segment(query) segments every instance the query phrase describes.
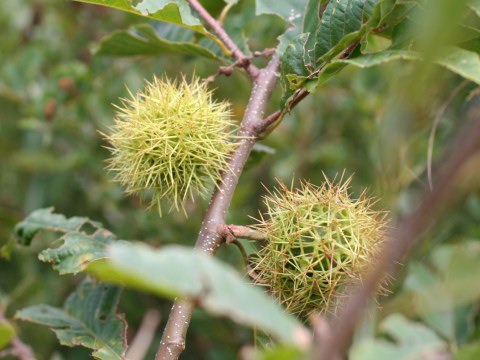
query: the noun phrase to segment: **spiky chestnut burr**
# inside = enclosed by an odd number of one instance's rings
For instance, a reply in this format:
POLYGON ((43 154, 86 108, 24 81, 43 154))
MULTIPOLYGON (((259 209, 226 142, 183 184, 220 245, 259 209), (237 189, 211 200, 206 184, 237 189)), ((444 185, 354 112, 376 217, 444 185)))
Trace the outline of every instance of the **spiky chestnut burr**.
POLYGON ((169 199, 173 207, 185 211, 184 202, 187 197, 194 198, 195 193, 204 196, 210 184, 219 182, 222 171, 229 171, 228 161, 229 155, 237 146, 234 141, 237 137, 233 133, 235 125, 231 117, 230 108, 228 102, 216 102, 212 97, 212 91, 208 90, 207 85, 194 76, 190 83, 184 77, 178 81, 154 77, 153 82, 148 82, 143 92, 138 92, 136 97, 130 92, 130 99, 121 99, 122 105, 117 107, 115 123, 110 129, 110 135, 104 135, 111 145, 110 150, 112 154, 108 168, 116 173, 115 180, 120 182, 125 188, 126 193, 144 195, 147 190, 151 196, 151 206, 157 206, 161 215, 160 201, 164 198, 169 199))
POLYGON ((386 225, 384 212, 377 212, 372 209, 372 200, 366 197, 365 192, 358 200, 351 200, 348 189, 351 178, 346 181, 334 183, 327 180, 320 188, 304 181, 299 189, 289 189, 279 180, 279 187, 263 199, 267 209, 265 216, 260 217, 256 229, 266 234, 268 239, 264 247, 250 259, 256 284, 267 286, 272 296, 290 312, 305 317, 314 312, 335 313, 344 297, 349 296, 346 292, 347 286, 353 282, 361 282, 366 272, 376 261, 386 225))

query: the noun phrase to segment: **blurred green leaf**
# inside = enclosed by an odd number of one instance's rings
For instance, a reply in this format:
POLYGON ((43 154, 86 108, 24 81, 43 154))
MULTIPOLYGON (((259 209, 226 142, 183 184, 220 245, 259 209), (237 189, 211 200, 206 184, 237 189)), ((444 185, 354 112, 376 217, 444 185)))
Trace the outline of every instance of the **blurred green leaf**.
MULTIPOLYGON (((422 54, 414 51, 400 50, 388 50, 384 51, 362 55, 348 59, 338 60, 332 62, 326 65, 315 80, 306 80, 306 89, 311 92, 315 91, 323 84, 338 73, 342 69, 349 64, 362 68, 366 68, 387 63, 392 61, 401 60, 422 60, 422 54)), ((476 53, 462 49, 452 47, 447 50, 445 55, 434 60, 435 63, 467 79, 480 84, 480 56, 476 53)))
POLYGON ((400 50, 387 50, 381 52, 368 54, 359 56, 351 59, 339 60, 339 62, 347 64, 351 64, 361 68, 365 68, 382 64, 392 61, 399 60, 418 60, 421 58, 421 54, 417 52, 412 51, 400 50))
POLYGON ((298 19, 302 19, 304 15, 303 13, 305 8, 305 0, 289 0, 274 2, 267 0, 256 0, 256 15, 265 14, 274 14, 282 18, 286 21, 292 23, 298 19))
POLYGON ((462 347, 455 352, 454 357, 455 360, 476 360, 480 359, 480 345, 472 345, 468 346, 462 347))
POLYGON ((312 354, 307 354, 299 349, 291 347, 275 347, 272 349, 265 350, 260 352, 256 355, 255 360, 297 360, 310 359, 312 354))
POLYGON ((245 165, 244 170, 244 172, 257 167, 261 164, 270 156, 274 154, 275 154, 275 149, 259 143, 256 143, 253 147, 252 151, 245 165))
POLYGON ((36 235, 43 230, 48 230, 62 232, 64 233, 72 231, 80 231, 82 227, 88 224, 98 229, 101 227, 100 223, 92 221, 86 217, 72 217, 68 219, 63 214, 53 214, 53 207, 40 209, 34 211, 24 220, 16 225, 14 229, 15 240, 21 245, 28 246, 36 235))
POLYGON ((76 0, 76 1, 106 6, 129 12, 151 18, 157 20, 170 23, 189 28, 199 33, 212 39, 223 49, 225 53, 229 53, 221 41, 206 30, 198 19, 192 15, 191 9, 185 0, 139 0, 135 1, 123 0, 76 0))
POLYGON ((305 6, 306 8, 305 0, 290 0, 280 1, 260 0, 256 0, 256 15, 267 14, 273 14, 278 16, 290 24, 290 27, 278 38, 280 42, 277 51, 281 56, 286 48, 289 42, 302 32, 302 24, 305 14, 305 6))
POLYGON ((473 52, 458 48, 451 48, 446 50, 446 55, 442 56, 435 61, 440 65, 445 67, 451 71, 456 73, 464 78, 475 82, 480 84, 480 55, 474 52, 473 52))
POLYGON ((9 344, 11 340, 15 335, 15 330, 11 323, 4 319, 0 319, 0 350, 4 348, 9 344))
POLYGON ((88 267, 92 272, 104 280, 123 284, 127 286, 144 290, 173 299, 178 296, 194 298, 199 305, 209 312, 216 315, 227 316, 239 323, 258 327, 285 343, 294 344, 298 339, 296 335, 305 330, 302 325, 291 316, 283 312, 280 307, 259 290, 244 280, 230 267, 207 255, 192 249, 176 246, 166 247, 160 250, 156 250, 143 244, 125 244, 116 243, 109 247, 107 260, 93 263, 88 267))
POLYGON ((427 359, 429 354, 441 351, 445 351, 446 345, 434 332, 422 324, 409 321, 400 314, 393 314, 384 319, 380 325, 380 330, 391 337, 395 341, 393 342, 382 339, 370 339, 359 342, 352 347, 349 358, 352 360, 398 360, 427 359))
MULTIPOLYGON (((430 255, 430 264, 421 264, 417 262, 413 262, 410 267, 408 276, 405 282, 405 287, 414 295, 416 310, 421 314, 428 314, 443 311, 450 311, 461 305, 464 305, 476 303, 480 297, 480 286, 476 279, 477 275, 480 271, 480 242, 470 241, 455 246, 449 245, 444 245, 434 250, 430 255)), ((463 319, 467 322, 469 319, 464 314, 463 319)))
POLYGON ((128 31, 119 30, 115 31, 110 35, 102 39, 99 47, 96 52, 97 55, 120 56, 145 55, 179 54, 184 55, 191 55, 203 57, 210 59, 220 60, 213 52, 199 45, 192 42, 175 42, 160 38, 151 25, 147 24, 142 24, 131 27, 128 31))
POLYGON ((109 360, 123 360, 126 349, 126 324, 121 317, 115 314, 121 290, 120 288, 97 284, 92 280, 87 278, 77 287, 76 291, 69 296, 62 309, 44 305, 37 305, 18 311, 16 317, 23 320, 38 323, 50 327, 56 334, 61 344, 68 346, 82 346, 95 350, 92 354, 96 359, 109 360))
POLYGON ((475 11, 478 16, 480 16, 480 0, 471 0, 467 3, 470 8, 475 11))
POLYGON ((409 272, 405 282, 405 288, 409 294, 408 297, 414 309, 426 323, 444 337, 453 343, 462 343, 471 332, 472 328, 472 320, 475 314, 475 306, 458 306, 450 293, 446 289, 438 294, 438 297, 432 298, 429 293, 429 290, 443 280, 438 278, 436 272, 424 265, 417 262, 412 262, 409 267, 409 272), (441 302, 441 310, 436 310, 441 302))
POLYGON ((362 68, 365 68, 378 65, 397 60, 416 60, 420 59, 420 54, 412 51, 396 50, 389 50, 358 56, 350 59, 336 60, 326 65, 315 79, 307 80, 305 86, 308 91, 313 92, 317 91, 319 87, 329 80, 349 64, 362 68))

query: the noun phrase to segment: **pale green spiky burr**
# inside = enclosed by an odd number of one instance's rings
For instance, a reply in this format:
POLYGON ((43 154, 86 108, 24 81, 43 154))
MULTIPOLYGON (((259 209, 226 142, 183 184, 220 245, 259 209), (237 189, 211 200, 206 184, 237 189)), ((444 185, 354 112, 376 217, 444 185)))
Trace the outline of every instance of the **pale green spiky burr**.
POLYGON ((115 180, 123 185, 127 194, 151 195, 151 206, 157 206, 161 215, 160 201, 166 197, 174 208, 185 211, 184 202, 187 197, 194 198, 195 193, 204 196, 210 185, 221 181, 221 172, 230 170, 228 163, 229 156, 236 147, 234 131, 235 124, 231 117, 229 102, 217 102, 212 97, 212 93, 200 79, 194 76, 190 82, 183 77, 180 81, 171 81, 166 78, 160 79, 156 77, 146 85, 144 91, 139 91, 136 96, 130 93, 130 99, 122 99, 122 105, 118 106, 115 122, 106 138, 111 143, 110 150, 113 156, 109 160, 109 169, 116 173, 115 180))
POLYGON ((347 190, 351 179, 335 184, 327 180, 322 186, 318 187, 304 181, 299 189, 289 189, 279 180, 279 188, 265 197, 266 213, 258 222, 255 228, 267 235, 267 241, 261 250, 250 259, 256 283, 267 287, 272 296, 290 312, 305 317, 314 312, 327 313, 335 313, 341 305, 343 299, 348 296, 347 287, 353 283, 361 283, 368 270, 376 263, 386 227, 385 213, 372 210, 372 201, 363 194, 358 200, 351 199, 347 190))

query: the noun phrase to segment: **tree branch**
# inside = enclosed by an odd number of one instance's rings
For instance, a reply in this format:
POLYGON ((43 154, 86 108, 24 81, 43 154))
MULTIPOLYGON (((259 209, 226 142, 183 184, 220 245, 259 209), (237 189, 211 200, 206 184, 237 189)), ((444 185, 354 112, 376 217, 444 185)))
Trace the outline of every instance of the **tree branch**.
MULTIPOLYGON (((249 155, 258 138, 257 124, 263 120, 265 111, 274 89, 278 81, 279 59, 278 54, 274 54, 267 67, 261 70, 255 80, 250 99, 238 132, 239 137, 237 150, 232 153, 229 163, 230 171, 225 171, 222 175, 222 179, 215 189, 208 209, 204 218, 195 248, 213 256, 223 241, 223 237, 218 231, 218 227, 224 225, 227 212, 229 208, 234 191, 249 155)), ((157 353, 155 360, 176 360, 185 347, 185 337, 195 305, 193 299, 177 299, 174 304, 157 353)))
POLYGON ((336 359, 346 348, 357 323, 366 307, 367 301, 375 293, 379 283, 388 275, 393 274, 401 260, 406 256, 412 246, 428 228, 444 207, 456 192, 453 189, 460 171, 465 164, 480 149, 480 111, 477 110, 470 120, 460 129, 450 149, 445 153, 444 158, 440 161, 441 165, 432 190, 426 189, 417 208, 408 216, 399 222, 396 228, 389 235, 381 259, 362 285, 354 289, 353 295, 331 324, 331 331, 328 337, 319 337, 319 347, 315 360, 329 360, 336 359))
POLYGON ((264 233, 245 226, 231 225, 218 225, 218 231, 222 237, 224 237, 227 243, 231 242, 238 238, 259 241, 266 241, 268 237, 264 233))
POLYGON ((258 76, 259 72, 258 68, 252 64, 250 58, 241 51, 235 43, 226 32, 223 28, 221 24, 209 14, 203 6, 196 0, 186 0, 189 4, 219 37, 233 54, 236 60, 236 65, 245 69, 252 79, 254 79, 258 76))

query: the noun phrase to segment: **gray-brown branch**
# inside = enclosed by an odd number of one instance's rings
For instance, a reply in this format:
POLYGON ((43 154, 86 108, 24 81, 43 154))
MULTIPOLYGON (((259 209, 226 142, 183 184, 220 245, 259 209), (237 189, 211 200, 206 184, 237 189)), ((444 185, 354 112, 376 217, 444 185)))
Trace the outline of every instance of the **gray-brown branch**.
POLYGON ((218 36, 232 53, 236 60, 236 65, 245 69, 252 79, 258 77, 259 71, 253 63, 252 65, 250 58, 241 51, 235 43, 226 32, 218 21, 212 17, 200 3, 196 0, 186 0, 189 4, 218 36))
MULTIPOLYGON (((195 248, 213 256, 223 241, 223 236, 218 230, 219 226, 224 225, 227 212, 241 173, 259 134, 263 130, 256 125, 262 122, 268 102, 278 81, 279 61, 278 55, 276 53, 272 58, 267 67, 261 70, 255 79, 253 88, 238 134, 244 139, 239 139, 239 145, 229 160, 230 171, 225 171, 212 196, 211 202, 204 218, 195 248)), ((185 347, 185 337, 195 305, 192 299, 177 299, 174 304, 155 359, 160 360, 176 360, 185 347)))

